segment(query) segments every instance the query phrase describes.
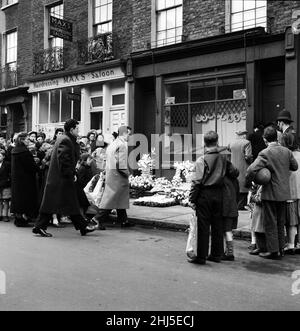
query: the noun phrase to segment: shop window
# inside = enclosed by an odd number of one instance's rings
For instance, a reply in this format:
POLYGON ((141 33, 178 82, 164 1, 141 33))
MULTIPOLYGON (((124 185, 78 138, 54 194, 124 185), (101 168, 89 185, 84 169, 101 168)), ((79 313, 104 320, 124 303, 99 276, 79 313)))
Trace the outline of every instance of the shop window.
POLYGON ((171 44, 180 43, 182 40, 182 32, 183 0, 156 0, 156 46, 159 47, 171 44))
POLYGON ((165 103, 164 126, 166 135, 181 134, 192 134, 193 138, 194 150, 198 147, 195 144, 197 134, 204 134, 211 130, 218 132, 220 140, 220 145, 227 146, 235 137, 235 131, 246 129, 247 106, 246 97, 245 80, 244 76, 229 76, 225 77, 217 77, 207 80, 192 80, 188 82, 174 83, 165 85, 165 103))
POLYGON ((56 123, 60 122, 60 90, 54 90, 50 92, 50 101, 51 105, 50 118, 50 123, 56 123))
POLYGON ((116 94, 118 95, 113 95, 112 98, 112 104, 113 106, 118 105, 124 105, 125 103, 125 94, 116 94))
POLYGON ((52 123, 64 123, 67 119, 73 118, 79 121, 81 120, 81 93, 80 89, 72 88, 68 88, 66 89, 59 89, 51 91, 43 92, 39 92, 39 124, 52 123))
POLYGON ((112 0, 93 0, 94 23, 94 35, 104 34, 105 33, 112 32, 112 0))
POLYGON ((41 92, 39 95, 39 122, 40 124, 44 124, 49 122, 49 92, 41 92))
POLYGON ((72 108, 72 101, 70 97, 70 96, 72 92, 72 88, 68 88, 70 89, 63 89, 62 92, 62 100, 61 117, 61 121, 64 122, 71 118, 72 108))
POLYGON ((256 27, 262 27, 267 28, 267 0, 260 1, 262 0, 231 0, 230 7, 230 19, 231 17, 230 26, 232 32, 242 30, 248 29, 256 27))

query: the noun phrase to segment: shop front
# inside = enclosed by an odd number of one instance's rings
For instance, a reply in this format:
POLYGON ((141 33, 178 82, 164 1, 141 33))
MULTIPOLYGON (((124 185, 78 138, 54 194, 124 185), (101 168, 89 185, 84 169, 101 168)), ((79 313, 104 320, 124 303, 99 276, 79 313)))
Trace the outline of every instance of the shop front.
POLYGON ((91 129, 96 130, 101 130, 107 139, 110 139, 112 132, 117 131, 118 127, 122 125, 127 125, 128 121, 127 83, 124 74, 120 67, 112 68, 82 73, 63 76, 41 81, 35 81, 30 83, 29 93, 32 93, 32 129, 38 131, 44 132, 48 138, 52 137, 56 128, 62 127, 67 119, 74 118, 80 122, 80 131, 81 135, 86 135, 91 129))

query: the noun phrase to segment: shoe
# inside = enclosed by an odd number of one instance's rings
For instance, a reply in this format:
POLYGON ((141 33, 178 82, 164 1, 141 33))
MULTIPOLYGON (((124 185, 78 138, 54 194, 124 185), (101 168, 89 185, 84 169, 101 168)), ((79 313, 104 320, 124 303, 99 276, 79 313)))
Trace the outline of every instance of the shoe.
POLYGON ((128 221, 124 222, 122 222, 121 225, 122 228, 127 228, 136 226, 135 225, 135 224, 128 221))
POLYGON ((235 259, 234 255, 228 255, 224 254, 221 259, 223 261, 235 261, 235 259))
POLYGON ((258 249, 255 249, 249 252, 249 254, 254 256, 258 256, 260 252, 261 251, 257 248, 258 249))
POLYGON ((35 234, 39 234, 43 237, 48 237, 48 238, 52 237, 52 234, 46 232, 45 230, 38 228, 34 227, 36 228, 33 228, 32 232, 35 234))
POLYGON ((25 219, 21 218, 19 218, 15 217, 14 225, 17 227, 27 227, 29 226, 27 221, 25 219))
POLYGON ((87 234, 95 231, 96 229, 96 228, 92 226, 89 226, 85 227, 86 228, 80 230, 81 236, 85 236, 87 234))
POLYGON ((257 249, 258 248, 256 244, 251 244, 248 248, 248 250, 252 251, 257 249))
POLYGON ((299 255, 300 253, 300 246, 299 248, 297 244, 297 247, 295 249, 295 254, 299 255))
POLYGON ((1 215, 0 217, 0 221, 3 221, 3 217, 1 215))
POLYGON ((210 255, 207 259, 208 261, 217 263, 221 263, 222 258, 220 257, 215 257, 210 255))
POLYGON ((204 265, 206 264, 206 260, 204 259, 199 259, 195 258, 197 259, 192 259, 188 258, 187 260, 189 263, 196 264, 204 265))
POLYGON ((259 255, 261 258, 275 260, 281 260, 282 256, 281 255, 280 256, 278 252, 270 253, 271 252, 268 252, 264 253, 259 253, 259 255))
POLYGON ((294 249, 286 249, 284 250, 283 251, 284 255, 295 255, 296 254, 296 250, 294 249))
POLYGON ((103 231, 107 229, 106 228, 103 224, 99 222, 98 227, 97 226, 98 230, 99 230, 103 231))
POLYGON ((10 222, 10 221, 9 217, 2 217, 2 221, 5 222, 10 222))

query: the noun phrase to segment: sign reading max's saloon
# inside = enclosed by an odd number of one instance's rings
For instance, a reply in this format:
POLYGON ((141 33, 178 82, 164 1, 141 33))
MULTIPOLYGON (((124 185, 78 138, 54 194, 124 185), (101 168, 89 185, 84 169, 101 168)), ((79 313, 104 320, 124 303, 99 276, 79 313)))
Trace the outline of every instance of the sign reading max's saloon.
POLYGON ((50 27, 50 35, 55 36, 53 37, 61 38, 68 41, 72 42, 73 38, 73 24, 65 20, 52 16, 50 16, 50 23, 49 21, 50 27))
POLYGON ((71 87, 75 86, 91 84, 96 82, 100 82, 124 78, 125 76, 121 68, 117 67, 115 68, 105 69, 96 71, 78 74, 68 75, 53 79, 45 80, 34 82, 30 84, 29 93, 32 93, 49 90, 60 88, 71 87))

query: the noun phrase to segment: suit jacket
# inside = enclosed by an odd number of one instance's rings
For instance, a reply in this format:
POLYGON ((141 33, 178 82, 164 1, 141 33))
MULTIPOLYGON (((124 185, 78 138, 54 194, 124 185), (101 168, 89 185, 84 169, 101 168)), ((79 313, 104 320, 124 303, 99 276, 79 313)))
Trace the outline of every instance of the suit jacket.
POLYGON ((127 143, 120 138, 117 138, 108 146, 107 151, 106 174, 105 187, 103 195, 100 206, 101 209, 129 209, 129 182, 128 157, 128 152, 127 143))
POLYGON ((266 168, 270 170, 272 176, 271 181, 267 184, 263 186, 261 196, 262 200, 275 201, 281 202, 289 200, 291 197, 289 181, 290 177, 290 171, 296 171, 298 168, 298 164, 294 157, 292 152, 285 147, 281 146, 277 143, 271 143, 266 149, 259 153, 259 155, 255 162, 248 168, 247 173, 247 180, 252 181, 255 177, 256 173, 263 168, 266 168))

